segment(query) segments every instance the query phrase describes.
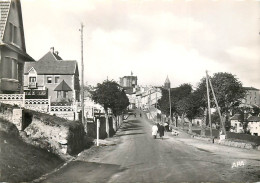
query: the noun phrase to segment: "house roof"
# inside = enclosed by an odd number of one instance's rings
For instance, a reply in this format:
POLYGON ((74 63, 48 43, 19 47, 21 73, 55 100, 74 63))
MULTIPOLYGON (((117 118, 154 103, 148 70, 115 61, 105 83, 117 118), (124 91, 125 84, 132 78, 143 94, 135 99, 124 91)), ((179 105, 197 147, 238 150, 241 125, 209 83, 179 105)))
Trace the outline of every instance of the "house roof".
POLYGON ((13 45, 4 43, 1 43, 0 46, 3 46, 9 49, 14 51, 19 54, 23 57, 24 57, 26 62, 30 62, 35 60, 29 55, 25 52, 13 45))
POLYGON ((250 116, 248 119, 249 122, 260 122, 260 117, 256 116, 250 116))
POLYGON ((47 52, 40 60, 39 58, 39 62, 42 61, 47 62, 51 61, 55 61, 62 60, 62 59, 58 54, 51 51, 47 52))
POLYGON ((36 71, 38 75, 46 75, 50 74, 65 75, 72 75, 76 74, 77 61, 63 61, 45 62, 41 62, 37 61, 39 62, 30 62, 32 63, 26 62, 24 68, 24 73, 25 75, 29 73, 29 70, 33 67, 36 71))
POLYGON ((5 29, 6 24, 8 17, 10 7, 11 1, 9 0, 1 0, 0 3, 0 11, 1 9, 0 14, 1 15, 0 22, 0 34, 2 40, 3 38, 3 37, 5 29))
MULTIPOLYGON (((34 59, 26 53, 25 41, 24 36, 24 32, 22 16, 21 5, 20 0, 0 0, 0 39, 1 44, 0 46, 4 46, 9 49, 16 52, 21 55, 24 59, 26 61, 34 61, 34 59), (20 23, 19 27, 20 25, 21 37, 22 47, 17 47, 4 41, 3 39, 5 34, 6 27, 8 20, 8 19, 10 12, 10 8, 12 4, 16 4, 18 13, 18 20, 20 23)), ((7 34, 10 32, 6 32, 7 34)))
POLYGON ((29 73, 32 67, 35 69, 38 75, 46 75, 50 74, 63 75, 72 75, 77 74, 77 62, 72 60, 67 60, 69 61, 64 60, 63 61, 59 55, 51 51, 49 51, 38 61, 37 62, 25 63, 24 69, 24 73, 25 75, 29 73))
POLYGON ((259 89, 252 87, 242 87, 246 90, 254 90, 259 91, 259 89))
POLYGON ((242 118, 240 114, 236 114, 232 117, 231 118, 230 120, 237 120, 241 121, 242 119, 240 118, 242 118))
POLYGON ((126 87, 124 88, 125 90, 125 94, 133 94, 134 93, 134 89, 131 87, 126 87))
POLYGON ((63 80, 54 90, 55 91, 72 91, 72 90, 67 83, 63 80))

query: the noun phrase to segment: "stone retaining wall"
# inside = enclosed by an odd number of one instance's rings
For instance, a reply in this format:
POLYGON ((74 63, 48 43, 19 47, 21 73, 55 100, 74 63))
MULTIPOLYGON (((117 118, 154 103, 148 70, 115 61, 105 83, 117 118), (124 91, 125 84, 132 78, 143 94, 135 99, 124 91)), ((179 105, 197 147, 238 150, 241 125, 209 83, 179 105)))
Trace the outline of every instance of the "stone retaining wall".
POLYGON ((13 108, 15 107, 5 104, 1 104, 0 109, 0 119, 2 119, 0 125, 0 130, 6 131, 7 128, 4 121, 14 124, 15 125, 7 125, 19 130, 21 138, 25 141, 33 145, 38 146, 61 156, 67 154, 73 155, 82 151, 87 143, 86 140, 86 134, 84 130, 84 127, 81 122, 75 121, 71 121, 61 118, 38 112, 25 109, 13 108))

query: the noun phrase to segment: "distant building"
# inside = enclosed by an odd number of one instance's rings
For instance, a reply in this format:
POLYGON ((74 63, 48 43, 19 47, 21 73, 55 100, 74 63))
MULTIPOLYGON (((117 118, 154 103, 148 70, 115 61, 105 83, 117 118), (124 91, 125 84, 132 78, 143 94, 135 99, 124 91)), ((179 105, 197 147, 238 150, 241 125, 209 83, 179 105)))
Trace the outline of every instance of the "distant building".
POLYGON ((72 102, 79 101, 80 86, 79 83, 79 75, 77 62, 73 60, 63 60, 58 54, 58 52, 54 52, 54 48, 52 47, 49 52, 44 55, 39 61, 30 63, 26 63, 24 69, 24 90, 27 97, 32 96, 32 98, 38 98, 46 96, 51 97, 51 101, 53 102, 68 101, 72 102))
POLYGON ((256 116, 250 116, 247 121, 248 121, 248 127, 247 127, 251 134, 252 135, 256 136, 260 136, 260 117, 256 116))
POLYGON ((252 106, 256 105, 256 106, 260 107, 260 90, 253 87, 244 87, 244 88, 246 91, 247 92, 246 95, 245 99, 242 100, 242 104, 244 105, 248 105, 252 106))
POLYGON ((204 117, 201 117, 197 116, 199 117, 194 117, 194 119, 192 119, 192 124, 194 125, 201 126, 204 119, 204 117))
POLYGON ((131 72, 131 76, 125 76, 121 78, 120 79, 119 83, 122 87, 127 88, 135 88, 133 87, 137 86, 137 76, 132 76, 132 74, 131 72))
POLYGON ((168 76, 167 77, 164 84, 164 88, 166 89, 170 89, 171 88, 171 84, 169 79, 168 76))
POLYGON ((242 133, 244 132, 243 125, 243 120, 240 114, 236 114, 230 119, 231 125, 231 130, 229 131, 237 133, 242 133))
POLYGON ((23 75, 24 63, 28 61, 34 61, 34 59, 27 54, 26 50, 23 25, 22 13, 20 0, 0 0, 0 93, 5 93, 9 94, 16 93, 23 93, 23 75))

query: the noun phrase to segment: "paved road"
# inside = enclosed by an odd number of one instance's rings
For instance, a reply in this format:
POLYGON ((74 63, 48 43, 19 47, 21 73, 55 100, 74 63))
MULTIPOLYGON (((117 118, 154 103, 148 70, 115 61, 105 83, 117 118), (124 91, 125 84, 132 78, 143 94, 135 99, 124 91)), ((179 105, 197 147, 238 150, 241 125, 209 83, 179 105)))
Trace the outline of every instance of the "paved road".
POLYGON ((115 138, 108 139, 111 145, 93 148, 84 152, 74 161, 70 163, 59 171, 49 176, 46 182, 139 182, 207 182, 232 182, 230 181, 243 182, 249 181, 251 182, 260 180, 260 155, 259 151, 252 151, 230 147, 222 146, 205 142, 190 138, 186 135, 182 134, 178 137, 172 137, 170 133, 166 134, 165 139, 153 139, 151 135, 151 124, 147 119, 130 117, 128 121, 126 121, 118 132, 115 138))

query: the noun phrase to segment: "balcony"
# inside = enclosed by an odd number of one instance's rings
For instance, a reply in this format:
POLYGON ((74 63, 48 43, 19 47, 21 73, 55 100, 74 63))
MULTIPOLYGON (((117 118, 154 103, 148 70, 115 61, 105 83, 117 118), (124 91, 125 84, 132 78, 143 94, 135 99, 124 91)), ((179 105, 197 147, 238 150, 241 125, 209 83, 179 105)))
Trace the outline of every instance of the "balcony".
POLYGON ((29 82, 28 89, 36 89, 37 87, 37 82, 29 82))

